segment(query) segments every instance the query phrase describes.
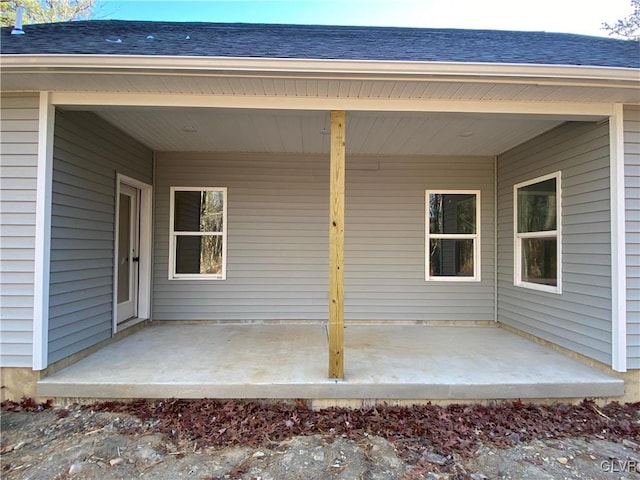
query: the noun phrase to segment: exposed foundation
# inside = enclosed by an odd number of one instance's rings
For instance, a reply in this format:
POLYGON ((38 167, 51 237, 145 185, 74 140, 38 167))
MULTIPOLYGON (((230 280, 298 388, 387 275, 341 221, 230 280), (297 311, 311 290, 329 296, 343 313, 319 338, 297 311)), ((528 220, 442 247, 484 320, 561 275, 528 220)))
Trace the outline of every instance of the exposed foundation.
POLYGON ((29 368, 14 368, 4 367, 0 369, 0 381, 1 385, 0 392, 0 401, 10 400, 13 401, 19 401, 24 397, 37 399, 37 382, 41 377, 41 372, 33 370, 29 368))
POLYGON ((143 321, 119 332, 113 337, 50 365, 47 369, 40 371, 35 371, 30 368, 16 368, 4 367, 0 368, 0 378, 1 382, 0 397, 0 401, 10 400, 13 401, 19 401, 24 397, 31 398, 40 402, 53 397, 39 397, 37 391, 37 383, 40 379, 52 374, 81 360, 110 344, 122 339, 142 329, 149 322, 143 321))

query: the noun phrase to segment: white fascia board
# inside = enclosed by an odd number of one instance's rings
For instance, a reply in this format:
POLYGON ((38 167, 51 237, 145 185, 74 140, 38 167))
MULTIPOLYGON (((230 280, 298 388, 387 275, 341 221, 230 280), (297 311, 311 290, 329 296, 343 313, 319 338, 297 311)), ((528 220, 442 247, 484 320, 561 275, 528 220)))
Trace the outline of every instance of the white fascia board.
POLYGON ((536 80, 541 84, 561 84, 578 82, 579 85, 591 85, 595 82, 617 83, 638 82, 639 69, 614 67, 492 63, 443 62, 358 60, 288 59, 216 57, 160 56, 70 55, 1 55, 3 70, 8 71, 19 69, 38 73, 59 71, 67 72, 73 71, 91 73, 112 71, 119 74, 126 73, 202 74, 270 76, 340 78, 400 79, 404 77, 415 80, 416 76, 458 79, 464 77, 493 82, 500 78, 513 82, 516 78, 528 81, 536 80))

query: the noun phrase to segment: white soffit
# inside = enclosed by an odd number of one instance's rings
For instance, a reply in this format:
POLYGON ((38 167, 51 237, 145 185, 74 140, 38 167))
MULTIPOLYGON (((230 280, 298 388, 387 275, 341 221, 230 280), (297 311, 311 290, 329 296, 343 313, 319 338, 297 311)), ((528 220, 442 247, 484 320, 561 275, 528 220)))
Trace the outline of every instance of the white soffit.
POLYGON ((637 69, 607 67, 450 62, 417 62, 395 61, 190 57, 88 55, 2 55, 3 73, 3 90, 41 90, 67 92, 94 92, 199 95, 277 96, 321 98, 456 100, 637 103, 640 99, 637 69))
MULTIPOLYGON (((329 112, 250 109, 175 108, 113 108, 103 107, 95 111, 100 116, 156 151, 245 152, 273 152, 307 154, 329 154, 329 112)), ((462 155, 491 156, 496 155, 562 123, 564 119, 522 115, 502 115, 439 113, 381 112, 347 112, 347 152, 352 155, 462 155)))
POLYGON ((329 153, 329 139, 320 133, 327 125, 328 109, 348 110, 347 152, 353 155, 497 155, 567 120, 593 121, 609 116, 612 103, 636 103, 639 97, 638 70, 600 67, 409 62, 291 60, 287 59, 249 59, 82 56, 17 58, 3 55, 3 90, 51 90, 53 102, 61 109, 92 110, 156 151, 181 151, 329 153))
POLYGON ((277 97, 293 96, 306 98, 390 99, 517 102, 585 102, 638 103, 640 98, 639 86, 585 82, 573 85, 557 84, 547 84, 537 81, 524 82, 511 79, 493 80, 485 78, 475 81, 445 78, 381 79, 270 78, 176 74, 119 75, 100 73, 79 75, 74 72, 56 73, 41 72, 13 73, 3 68, 2 87, 4 91, 104 92, 109 93, 147 94, 216 95, 222 96, 277 97))

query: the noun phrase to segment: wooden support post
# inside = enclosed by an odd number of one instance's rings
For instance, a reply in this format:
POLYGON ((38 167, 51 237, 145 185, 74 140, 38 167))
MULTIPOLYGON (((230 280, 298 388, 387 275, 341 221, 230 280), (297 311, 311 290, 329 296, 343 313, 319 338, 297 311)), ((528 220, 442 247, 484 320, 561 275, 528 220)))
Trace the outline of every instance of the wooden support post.
POLYGON ((344 378, 344 234, 345 167, 345 153, 346 111, 331 111, 330 186, 329 271, 329 378, 344 378))

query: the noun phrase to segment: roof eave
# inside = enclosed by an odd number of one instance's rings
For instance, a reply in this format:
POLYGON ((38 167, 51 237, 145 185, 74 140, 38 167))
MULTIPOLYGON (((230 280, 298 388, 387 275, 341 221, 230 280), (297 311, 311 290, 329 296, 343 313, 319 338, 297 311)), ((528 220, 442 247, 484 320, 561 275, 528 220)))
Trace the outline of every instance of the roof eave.
POLYGON ((98 73, 141 74, 183 74, 230 75, 341 78, 407 78, 426 77, 457 78, 466 77, 494 81, 500 78, 511 81, 517 80, 548 81, 573 84, 574 82, 633 83, 637 85, 640 78, 640 68, 535 64, 446 62, 412 61, 348 60, 224 57, 83 55, 43 55, 5 54, 0 56, 4 73, 14 72, 53 73, 57 72, 98 73))

